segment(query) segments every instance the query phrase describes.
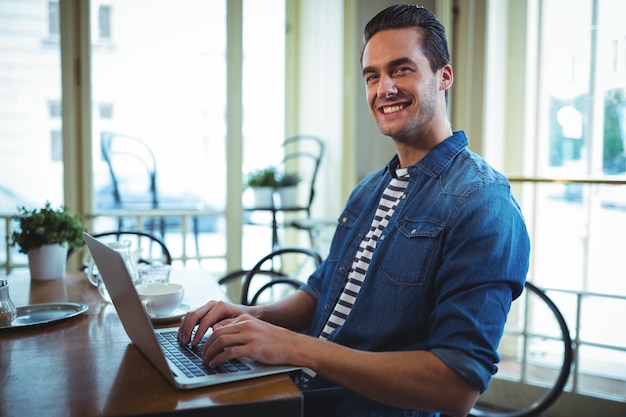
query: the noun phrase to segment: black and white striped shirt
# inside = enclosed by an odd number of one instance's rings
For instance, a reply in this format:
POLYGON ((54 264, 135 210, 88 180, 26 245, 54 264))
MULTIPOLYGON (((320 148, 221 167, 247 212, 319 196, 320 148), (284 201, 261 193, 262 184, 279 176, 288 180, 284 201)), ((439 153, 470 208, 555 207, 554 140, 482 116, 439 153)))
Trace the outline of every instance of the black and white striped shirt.
MULTIPOLYGON (((348 274, 348 278, 343 290, 332 312, 319 337, 321 339, 327 339, 333 331, 343 325, 353 306, 365 278, 377 243, 395 211, 398 202, 406 189, 409 179, 408 170, 404 168, 397 168, 396 174, 383 193, 376 211, 369 231, 361 241, 351 268, 348 274)), ((310 377, 316 376, 312 370, 307 369, 303 372, 310 377)))

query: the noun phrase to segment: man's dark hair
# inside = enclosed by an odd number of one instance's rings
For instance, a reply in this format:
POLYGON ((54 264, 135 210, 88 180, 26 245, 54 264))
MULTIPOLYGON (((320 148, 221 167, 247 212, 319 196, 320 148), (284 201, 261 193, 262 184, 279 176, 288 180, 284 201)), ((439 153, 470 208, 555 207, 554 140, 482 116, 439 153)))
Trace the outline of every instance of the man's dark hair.
MULTIPOLYGON (((450 59, 444 27, 432 12, 422 6, 412 5, 395 5, 387 8, 380 12, 373 18, 369 21, 364 30, 364 49, 371 37, 380 31, 391 29, 399 29, 415 27, 420 29, 423 34, 423 42, 422 49, 425 56, 429 61, 432 71, 435 72, 450 63, 450 59)), ((363 56, 363 50, 361 53, 361 63, 363 56)))

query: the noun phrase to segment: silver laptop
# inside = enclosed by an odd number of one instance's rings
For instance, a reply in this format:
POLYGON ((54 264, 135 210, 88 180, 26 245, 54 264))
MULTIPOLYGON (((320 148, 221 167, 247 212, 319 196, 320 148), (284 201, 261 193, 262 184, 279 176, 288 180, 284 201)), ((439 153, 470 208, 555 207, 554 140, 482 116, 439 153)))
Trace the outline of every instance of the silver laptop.
POLYGON ((226 363, 216 368, 210 368, 201 362, 201 346, 193 348, 179 344, 176 338, 177 328, 154 329, 151 320, 145 311, 120 254, 88 234, 84 233, 85 240, 93 258, 104 281, 123 326, 130 339, 171 384, 181 389, 189 389, 242 380, 262 376, 299 370, 299 367, 266 365, 246 358, 240 358, 226 363))

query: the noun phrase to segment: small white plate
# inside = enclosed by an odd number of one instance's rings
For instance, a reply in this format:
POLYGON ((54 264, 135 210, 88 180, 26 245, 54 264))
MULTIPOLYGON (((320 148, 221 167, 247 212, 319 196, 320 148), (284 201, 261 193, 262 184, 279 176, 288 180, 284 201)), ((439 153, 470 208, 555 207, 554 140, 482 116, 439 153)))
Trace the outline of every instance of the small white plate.
POLYGON ((170 314, 166 316, 159 316, 149 315, 153 323, 156 324, 168 323, 180 320, 185 314, 191 310, 190 306, 186 304, 182 304, 170 314))

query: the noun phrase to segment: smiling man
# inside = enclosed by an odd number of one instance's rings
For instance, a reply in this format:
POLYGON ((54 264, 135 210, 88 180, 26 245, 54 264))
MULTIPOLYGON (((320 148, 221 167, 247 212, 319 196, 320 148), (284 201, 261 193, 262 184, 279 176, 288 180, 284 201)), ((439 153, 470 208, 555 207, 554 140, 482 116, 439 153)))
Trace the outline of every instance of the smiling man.
POLYGON ((398 148, 401 166, 408 166, 414 164, 436 145, 450 136, 452 132, 446 117, 445 93, 453 82, 453 71, 447 61, 440 67, 431 64, 420 46, 427 35, 420 28, 411 27, 402 29, 384 30, 371 35, 362 54, 363 75, 366 85, 369 108, 382 133, 393 138, 398 148))
POLYGON ((443 26, 429 10, 413 5, 396 5, 382 11, 366 25, 362 64, 369 108, 382 133, 390 137, 396 145, 396 154, 387 166, 363 179, 354 189, 339 220, 328 257, 302 288, 287 298, 271 305, 248 307, 213 301, 186 315, 178 333, 181 343, 197 344, 210 327, 214 329, 203 350, 204 361, 212 367, 233 357, 246 356, 270 364, 291 364, 306 368, 296 381, 305 395, 305 416, 435 416, 441 413, 465 417, 497 369, 497 348, 512 300, 521 294, 529 262, 529 239, 522 215, 505 177, 468 149, 468 140, 462 131, 452 132, 446 113, 446 95, 454 80, 443 26), (191 337, 195 325, 199 330, 191 337))

